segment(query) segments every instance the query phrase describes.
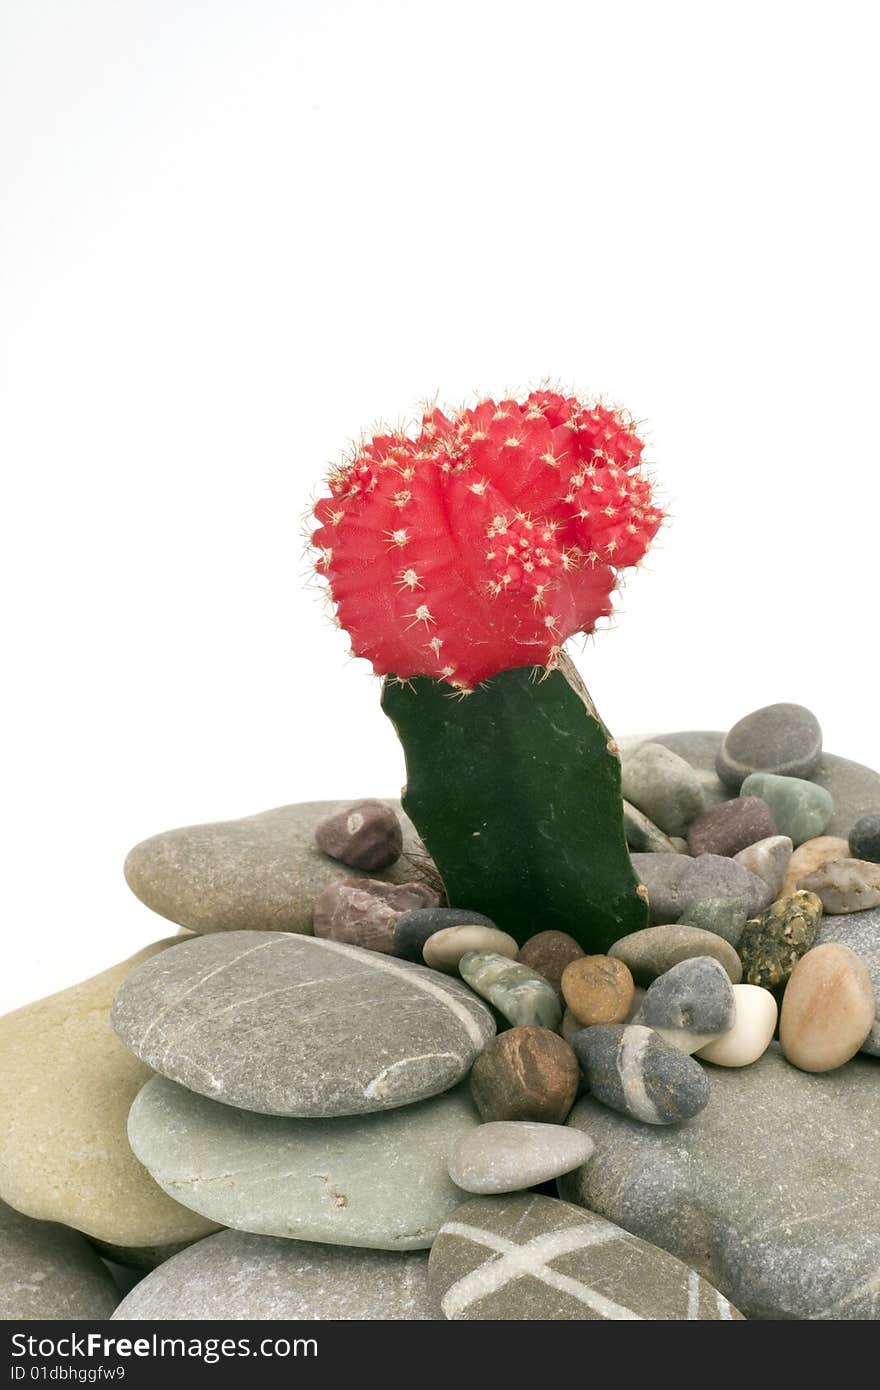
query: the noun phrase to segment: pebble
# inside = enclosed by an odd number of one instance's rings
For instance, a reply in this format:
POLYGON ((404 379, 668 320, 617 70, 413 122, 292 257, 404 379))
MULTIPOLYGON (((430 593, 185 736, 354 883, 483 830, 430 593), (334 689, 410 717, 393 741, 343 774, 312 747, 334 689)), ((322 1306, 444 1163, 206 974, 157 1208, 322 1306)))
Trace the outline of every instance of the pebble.
POLYGON ((690 857, 675 852, 669 853, 632 854, 631 858, 636 875, 647 890, 651 919, 655 923, 664 923, 674 921, 682 910, 679 890, 681 883, 693 863, 690 857))
POLYGON ((859 818, 850 832, 848 844, 850 854, 855 858, 880 864, 880 813, 870 813, 859 818))
POLYGON ((429 937, 439 931, 456 925, 481 925, 494 928, 496 924, 488 917, 477 912, 441 907, 429 907, 406 911, 398 919, 394 927, 393 942, 393 954, 420 964, 423 960, 424 946, 429 937))
POLYGON ((586 1162, 594 1148, 588 1137, 559 1124, 516 1121, 487 1122, 466 1133, 456 1142, 449 1159, 449 1174, 455 1184, 465 1192, 483 1195, 516 1192, 550 1181, 586 1162))
POLYGON ((768 990, 754 985, 741 983, 732 986, 735 1002, 735 1021, 732 1028, 697 1051, 696 1056, 717 1066, 738 1067, 751 1065, 761 1057, 770 1045, 776 1028, 778 1008, 775 998, 768 990))
POLYGON ((731 728, 721 743, 716 762, 718 776, 726 786, 738 791, 747 775, 760 771, 791 777, 808 778, 815 769, 822 751, 822 731, 814 715, 802 705, 779 703, 764 707, 747 715, 731 728))
POLYGON ((691 1118, 705 1108, 709 1099, 709 1085, 704 1071, 693 1059, 668 1043, 649 1027, 637 1024, 623 1025, 615 1024, 587 1027, 574 1039, 573 1048, 584 1072, 592 1095, 603 1104, 642 1122, 653 1125, 675 1124, 691 1118))
POLYGON ((557 1028, 561 1020, 562 1010, 554 988, 540 975, 521 964, 489 950, 473 950, 465 953, 459 963, 460 974, 473 990, 487 1000, 513 1025, 526 1026, 532 1025, 550 1029, 557 1028))
POLYGON ((802 1070, 810 1072, 826 1072, 840 1067, 858 1052, 874 1025, 876 1003, 872 981, 864 964, 857 954, 842 943, 818 945, 806 953, 793 969, 783 999, 780 1017, 780 1044, 787 1060, 802 1070))
POLYGON ((838 836, 820 836, 808 840, 794 850, 778 897, 788 897, 798 889, 798 882, 831 860, 849 857, 848 840, 838 836))
POLYGON ((364 799, 319 820, 315 830, 315 841, 319 850, 349 866, 370 872, 388 867, 400 857, 403 847, 403 835, 399 818, 392 807, 376 799, 364 799))
POLYGON ((687 925, 711 932, 722 938, 736 949, 745 923, 749 916, 749 901, 747 897, 699 899, 691 903, 679 919, 679 925, 687 925))
POLYGON ((537 1193, 476 1198, 459 1207, 441 1229, 429 1258, 429 1284, 446 1320, 537 1321, 610 1320, 737 1320, 742 1315, 697 1273, 666 1253, 587 1211, 537 1193))
POLYGON ((673 851, 679 854, 689 855, 688 843, 685 837, 670 837, 669 842, 673 851))
POLYGON ((824 834, 834 816, 834 804, 828 791, 814 782, 762 772, 751 773, 742 784, 742 795, 761 797, 770 806, 777 834, 789 836, 796 848, 808 840, 824 834))
MULTIPOLYGON (((134 846, 125 862, 125 875, 132 892, 151 909, 175 923, 199 932, 251 929, 311 933, 315 900, 327 885, 359 872, 324 855, 314 843, 317 824, 350 808, 351 800, 296 803, 237 820, 184 827, 161 833, 134 846)), ((403 854, 394 865, 372 874, 395 884, 421 878, 436 889, 438 874, 408 817, 400 813, 403 836, 403 854)), ((388 802, 397 812, 400 803, 388 802)))
POLYGON ((757 918, 749 920, 744 927, 738 949, 746 982, 772 990, 787 981, 796 963, 813 944, 822 915, 822 903, 813 893, 798 891, 788 897, 777 900, 757 918))
POLYGON ((634 994, 634 982, 630 970, 623 961, 615 957, 598 955, 584 957, 569 964, 562 976, 562 992, 568 1008, 580 1022, 580 1026, 624 1022, 631 1008, 634 994))
POLYGON ((440 1314, 428 1292, 427 1272, 428 1258, 424 1251, 386 1251, 340 1247, 227 1230, 196 1244, 135 1285, 118 1307, 112 1320, 187 1321, 437 1320, 440 1314))
POLYGON ((847 914, 880 906, 880 864, 849 858, 831 860, 798 882, 799 889, 813 893, 821 900, 824 911, 830 914, 847 914))
POLYGON ((458 1137, 478 1122, 465 1086, 425 1101, 383 1113, 322 1120, 305 1120, 251 1113, 202 1097, 161 1076, 145 1085, 131 1108, 128 1136, 135 1154, 164 1190, 223 1226, 255 1233, 348 1246, 394 1249, 427 1248, 462 1196, 447 1174, 448 1155, 458 1137))
POLYGON ((655 980, 648 989, 633 1022, 653 1029, 668 1043, 682 1052, 692 1054, 712 1040, 732 1029, 737 1021, 734 988, 723 966, 713 957, 701 956, 680 962, 655 980))
POLYGON ((679 917, 693 902, 713 897, 747 897, 751 914, 763 910, 771 900, 770 888, 764 881, 740 864, 727 857, 710 854, 704 854, 687 861, 688 868, 679 885, 679 917))
POLYGON ((475 1062, 470 1075, 471 1095, 483 1121, 510 1120, 563 1123, 574 1103, 581 1080, 577 1060, 569 1044, 552 1031, 537 1027, 515 1027, 502 1033, 490 1042, 475 1062))
POLYGON ((634 806, 623 800, 624 828, 627 845, 634 852, 675 852, 675 844, 672 837, 668 837, 646 816, 634 806))
POLYGON ((119 1301, 119 1295, 109 1271, 82 1235, 59 1224, 33 1220, 0 1202, 0 1321, 100 1321, 109 1317, 119 1301))
POLYGON ((859 956, 865 966, 872 981, 875 997, 875 1017, 871 1031, 862 1046, 862 1051, 875 1056, 880 1056, 880 908, 855 914, 823 918, 816 939, 816 945, 838 942, 847 946, 859 956))
POLYGON ((444 928, 431 935, 425 943, 423 954, 425 964, 433 969, 451 973, 457 973, 460 960, 465 953, 472 950, 491 951, 511 959, 516 958, 519 948, 515 938, 495 928, 477 924, 462 924, 444 928))
POLYGON ((212 934, 181 942, 161 957, 144 963, 126 979, 113 1004, 113 1024, 124 1043, 152 1069, 200 1094, 260 1113, 305 1117, 350 1115, 407 1105, 452 1087, 467 1071, 496 1028, 488 1010, 465 986, 428 969, 344 944, 294 934, 245 932, 212 934))
POLYGON ((645 742, 621 759, 622 796, 645 815, 666 835, 682 835, 692 820, 703 812, 705 805, 702 787, 696 773, 686 761, 660 744, 645 742))
POLYGON ((880 1176, 877 1159, 880 1105, 876 1060, 859 1056, 831 1075, 807 1075, 786 1063, 775 1042, 754 1065, 737 1069, 711 1068, 711 1102, 694 1123, 666 1130, 638 1124, 587 1097, 578 1102, 568 1122, 592 1138, 596 1146, 589 1163, 559 1181, 561 1195, 685 1260, 698 1260, 701 1271, 749 1318, 768 1320, 807 1319, 876 1319, 880 1313, 880 1222, 880 1176))
POLYGON ((734 984, 742 979, 742 966, 736 950, 720 936, 696 927, 676 925, 665 925, 645 929, 622 938, 610 948, 609 954, 627 965, 637 983, 646 985, 683 960, 701 956, 712 956, 720 962, 734 984))
POLYGON ((348 879, 330 884, 319 895, 314 904, 313 930, 316 937, 394 955, 394 929, 403 913, 420 908, 429 908, 438 904, 438 895, 424 883, 389 884, 378 880, 364 879, 348 879))
POLYGON ((126 1139, 128 1108, 152 1071, 123 1047, 110 1025, 110 1008, 116 990, 133 971, 153 959, 172 956, 185 945, 173 938, 154 944, 96 976, 1 1018, 0 1026, 0 1198, 31 1218, 59 1222, 114 1245, 136 1247, 160 1246, 208 1235, 213 1225, 170 1199, 137 1162, 126 1139))
POLYGON ((735 861, 763 880, 767 885, 773 901, 781 894, 793 850, 793 845, 790 837, 774 835, 759 841, 743 849, 734 856, 735 861))
POLYGON ((538 933, 527 940, 519 951, 517 957, 518 961, 543 977, 553 986, 558 998, 562 1000, 561 980, 563 972, 569 963, 584 956, 584 951, 577 941, 566 933, 554 929, 538 933))
POLYGON ((708 854, 731 857, 756 842, 776 835, 776 828, 771 811, 766 802, 755 796, 742 796, 718 804, 695 819, 688 828, 687 836, 689 851, 693 857, 708 854))

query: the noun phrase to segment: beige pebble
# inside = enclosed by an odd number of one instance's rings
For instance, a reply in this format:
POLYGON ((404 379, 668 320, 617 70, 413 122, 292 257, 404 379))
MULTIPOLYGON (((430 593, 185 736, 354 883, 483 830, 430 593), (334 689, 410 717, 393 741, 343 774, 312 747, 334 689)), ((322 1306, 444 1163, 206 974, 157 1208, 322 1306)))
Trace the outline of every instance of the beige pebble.
POLYGON ((860 911, 880 906, 880 864, 846 857, 827 862, 812 873, 799 880, 799 888, 816 894, 821 901, 825 912, 831 914, 843 914, 860 911))
POLYGON ((798 961, 790 977, 783 1000, 780 1021, 780 1041, 783 1053, 792 1064, 808 1072, 825 1072, 841 1066, 857 1053, 873 1025, 875 1006, 873 986, 864 963, 849 947, 839 943, 827 943, 811 949, 798 961))
POLYGON ((797 890, 799 880, 810 874, 830 860, 849 856, 849 848, 847 839, 834 836, 820 836, 806 841, 794 850, 788 866, 779 897, 788 897, 797 890))
POLYGON ((439 930, 428 938, 423 948, 423 960, 431 968, 450 973, 457 973, 459 963, 465 953, 472 950, 488 950, 511 959, 516 958, 519 947, 515 939, 501 930, 480 924, 460 924, 439 930))
POLYGON ((633 999, 634 985, 632 974, 624 962, 610 956, 596 955, 573 960, 564 970, 561 981, 562 992, 568 1007, 584 1025, 621 1023, 627 1018, 633 999))
POLYGON ((732 1029, 716 1038, 695 1053, 698 1058, 723 1067, 740 1067, 752 1064, 762 1056, 772 1040, 778 1016, 777 1002, 771 992, 759 986, 741 983, 733 986, 736 1014, 736 1021, 732 1029))

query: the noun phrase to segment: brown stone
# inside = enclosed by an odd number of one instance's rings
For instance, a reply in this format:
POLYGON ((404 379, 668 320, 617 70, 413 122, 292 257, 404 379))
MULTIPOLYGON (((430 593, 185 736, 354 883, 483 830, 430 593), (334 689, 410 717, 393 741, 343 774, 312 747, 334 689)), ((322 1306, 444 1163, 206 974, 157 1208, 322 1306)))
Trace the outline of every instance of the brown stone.
POLYGON ((794 967, 784 995, 780 1019, 780 1042, 784 1055, 794 1065, 808 1072, 826 1072, 841 1066, 857 1053, 873 1025, 875 1005, 872 982, 864 963, 849 947, 839 943, 827 943, 809 950, 794 967))
POLYGON ((797 890, 799 880, 809 875, 829 861, 846 857, 850 854, 848 842, 845 838, 823 835, 806 841, 795 849, 790 860, 779 896, 788 897, 797 890))
POLYGON ((579 944, 569 934, 556 930, 541 931, 531 938, 519 949, 517 960, 545 978, 557 992, 558 997, 562 1000, 561 979, 566 966, 573 960, 583 957, 584 953, 579 944))
POLYGON ((399 859, 403 846, 402 826, 393 809, 378 799, 365 799, 321 820, 315 828, 315 842, 322 852, 352 867, 371 872, 386 868, 399 859))
POLYGON ((573 961, 566 967, 562 977, 562 990, 567 1006, 584 1025, 620 1023, 626 1019, 633 1001, 634 983, 630 970, 622 960, 610 956, 596 955, 573 961))
POLYGON ((483 1121, 516 1120, 563 1123, 576 1099, 580 1076, 577 1060, 569 1044, 550 1030, 534 1026, 517 1026, 501 1034, 489 1043, 477 1060, 471 1072, 471 1093, 483 1121))
POLYGON ((352 878, 330 884, 315 900, 313 926, 315 936, 395 955, 394 930, 400 916, 411 910, 437 906, 439 896, 423 883, 391 884, 377 880, 352 878))

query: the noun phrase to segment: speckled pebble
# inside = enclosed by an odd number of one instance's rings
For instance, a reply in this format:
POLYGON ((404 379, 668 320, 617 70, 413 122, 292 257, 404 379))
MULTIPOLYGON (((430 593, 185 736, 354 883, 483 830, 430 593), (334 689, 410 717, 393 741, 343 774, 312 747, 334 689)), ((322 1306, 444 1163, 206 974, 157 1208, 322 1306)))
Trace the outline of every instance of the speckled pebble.
POLYGON ((830 861, 798 882, 799 889, 813 893, 821 900, 824 911, 832 915, 858 912, 880 906, 880 864, 867 861, 847 858, 830 861))
POLYGON ((490 1122, 477 1127, 457 1140, 450 1155, 449 1172, 453 1182, 464 1191, 481 1195, 520 1191, 552 1180, 578 1167, 589 1159, 593 1146, 588 1137, 563 1125, 529 1122, 490 1122), (570 1141, 573 1134, 578 1142, 570 1141))
POLYGON ((880 812, 865 815, 859 818, 850 832, 849 839, 849 853, 855 858, 862 860, 880 863, 880 812))
POLYGON ((769 806, 756 796, 742 796, 716 805, 695 819, 688 828, 687 839, 690 854, 695 857, 705 854, 733 857, 740 851, 760 840, 764 840, 776 834, 776 827, 769 806))
POLYGON ((514 1027, 502 1033, 490 1042, 475 1062, 470 1075, 471 1094, 483 1121, 504 1120, 527 1120, 562 1124, 574 1104, 580 1081, 579 1067, 571 1046, 561 1037, 547 1029, 536 1027, 514 1027))
POLYGON ((721 780, 733 790, 738 790, 747 776, 753 772, 764 771, 791 777, 809 777, 818 763, 822 749, 822 733, 816 717, 804 706, 788 703, 777 703, 752 712, 736 723, 726 735, 717 754, 716 769, 721 780))
POLYGON ((704 956, 682 961, 656 979, 648 989, 633 1022, 653 1029, 668 1043, 684 1053, 692 1054, 709 1042, 732 1029, 736 1020, 735 998, 731 981, 721 964, 715 958, 704 956))
POLYGON ((100 1321, 109 1317, 120 1299, 109 1271, 82 1235, 61 1225, 30 1219, 0 1201, 0 1321, 100 1321))
POLYGON ((512 959, 517 956, 518 944, 513 937, 495 928, 477 924, 463 924, 444 928, 431 935, 426 942, 423 951, 424 963, 431 968, 448 973, 457 973, 461 959, 466 952, 474 950, 487 950, 512 959))
POLYGON ((616 1024, 587 1027, 573 1040, 574 1051, 584 1071, 592 1096, 606 1106, 647 1124, 662 1125, 678 1123, 691 1118, 705 1108, 709 1099, 709 1082, 699 1063, 668 1043, 651 1028, 637 1024, 625 1025, 616 1024))
POLYGON ((601 955, 583 957, 570 963, 562 977, 562 992, 568 1008, 581 1021, 581 1026, 597 1024, 618 1023, 625 1021, 631 1009, 634 992, 634 981, 628 966, 619 958, 601 955))
POLYGON ((770 806, 777 833, 788 836, 796 847, 808 840, 824 834, 834 815, 834 805, 830 792, 815 783, 798 778, 756 771, 746 778, 741 789, 744 796, 760 797, 770 806))
POLYGON ((790 861, 792 857, 793 847, 791 839, 786 836, 775 835, 749 845, 734 856, 735 861, 766 882, 773 901, 780 895, 790 861))
POLYGON ((799 891, 774 903, 757 918, 749 920, 745 925, 738 947, 746 982, 772 990, 787 981, 797 961, 813 944, 822 915, 822 902, 812 893, 799 891))
POLYGON ((736 950, 718 935, 692 926, 664 925, 645 929, 622 938, 610 948, 609 955, 624 961, 638 984, 650 985, 651 981, 683 960, 701 956, 710 956, 719 960, 733 983, 738 983, 742 977, 742 966, 736 950))
POLYGON ((555 990, 543 977, 518 962, 487 950, 472 950, 465 953, 459 963, 460 974, 476 993, 487 999, 512 1025, 525 1026, 533 1025, 553 1030, 559 1026, 562 1010, 555 990))
POLYGON ((315 829, 315 840, 318 848, 324 853, 349 866, 366 871, 374 871, 387 868, 399 858, 403 847, 403 836, 400 821, 393 808, 376 799, 364 799, 321 819, 315 829))

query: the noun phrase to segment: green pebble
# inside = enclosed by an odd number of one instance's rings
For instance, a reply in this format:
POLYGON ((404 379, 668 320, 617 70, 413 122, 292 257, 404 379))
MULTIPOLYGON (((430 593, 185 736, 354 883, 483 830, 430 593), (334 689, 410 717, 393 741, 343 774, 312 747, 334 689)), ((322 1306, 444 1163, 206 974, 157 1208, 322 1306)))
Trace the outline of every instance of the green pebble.
POLYGON ((514 1026, 537 1026, 556 1031, 560 1023, 562 1012, 555 990, 542 976, 520 963, 489 950, 471 950, 464 954, 459 963, 459 970, 462 977, 471 988, 488 1001, 514 1026))
POLYGON ((808 840, 824 834, 834 815, 834 804, 829 792, 815 783, 803 779, 755 771, 742 782, 740 796, 758 796, 769 805, 773 814, 777 834, 788 836, 796 847, 808 840))
POLYGON ((690 904, 679 920, 679 924, 697 927, 716 934, 736 948, 749 915, 749 899, 744 897, 715 897, 698 900, 690 904))
POLYGON ((625 835, 628 847, 633 851, 647 853, 656 852, 675 853, 676 848, 671 839, 664 834, 646 815, 624 799, 623 806, 625 835))

